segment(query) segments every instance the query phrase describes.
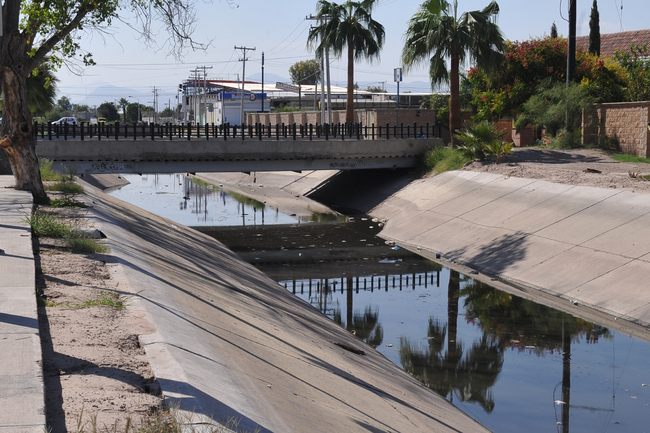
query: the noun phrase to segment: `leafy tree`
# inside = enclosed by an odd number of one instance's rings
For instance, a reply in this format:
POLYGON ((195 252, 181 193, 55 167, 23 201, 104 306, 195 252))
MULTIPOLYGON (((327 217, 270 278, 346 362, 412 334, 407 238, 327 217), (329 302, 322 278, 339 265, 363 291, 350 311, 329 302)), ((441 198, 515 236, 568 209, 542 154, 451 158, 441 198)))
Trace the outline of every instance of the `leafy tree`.
POLYGON ((2 8, 3 31, 0 37, 0 83, 4 105, 3 121, 0 127, 0 145, 7 154, 15 180, 16 189, 31 191, 36 203, 47 203, 49 200, 43 187, 35 151, 35 141, 26 83, 28 76, 49 56, 54 67, 59 67, 65 62, 82 62, 86 65, 92 65, 92 56, 88 53, 81 54, 82 32, 97 29, 105 31, 114 19, 125 20, 127 14, 135 17, 136 24, 132 24, 131 28, 141 24, 141 34, 147 44, 152 44, 157 33, 151 30, 160 21, 172 36, 164 42, 170 53, 179 55, 187 48, 200 47, 190 37, 194 22, 193 0, 107 0, 103 1, 79 0, 54 1, 4 0, 2 8))
POLYGON ((563 127, 568 126, 568 130, 576 130, 580 128, 583 109, 592 106, 594 101, 585 87, 573 82, 567 87, 565 83, 554 83, 550 79, 539 86, 538 93, 529 99, 523 106, 523 113, 517 118, 515 123, 517 128, 522 128, 529 124, 533 124, 539 127, 545 127, 550 135, 555 136, 563 127))
POLYGON ((369 92, 376 93, 387 93, 387 92, 383 87, 379 86, 368 86, 365 90, 369 92))
MULTIPOLYGON (((549 79, 554 83, 566 83, 567 39, 547 37, 520 42, 507 42, 505 52, 505 62, 497 72, 490 75, 481 68, 472 68, 469 73, 469 79, 472 86, 473 103, 478 109, 474 120, 494 119, 509 115, 515 117, 522 109, 523 104, 536 93, 539 83, 549 79)), ((596 102, 616 102, 624 99, 625 72, 615 63, 592 56, 583 51, 577 51, 576 80, 584 85, 596 102)))
POLYGON ((588 52, 595 55, 600 56, 601 42, 600 32, 599 15, 597 4, 597 0, 593 0, 593 3, 590 15, 589 28, 590 28, 589 37, 589 47, 588 52))
POLYGON ((315 85, 318 82, 320 82, 320 64, 316 59, 311 59, 306 61, 299 61, 290 67, 289 71, 292 83, 297 84, 315 85))
POLYGON ((126 108, 126 122, 130 124, 131 124, 140 120, 139 115, 142 111, 142 105, 138 111, 139 105, 138 103, 129 103, 126 108))
POLYGON ((558 34, 557 27, 555 23, 554 21, 551 27, 551 31, 550 36, 552 38, 558 38, 558 34))
POLYGON ((367 59, 372 60, 378 57, 385 38, 385 31, 383 25, 373 19, 370 13, 378 0, 347 1, 341 4, 324 0, 319 0, 317 6, 317 13, 316 18, 320 24, 309 31, 308 44, 316 47, 316 53, 320 59, 326 51, 332 51, 338 58, 347 49, 347 84, 346 123, 354 123, 354 66, 355 60, 367 59))
POLYGON ((68 97, 64 96, 63 96, 57 101, 57 105, 61 108, 61 110, 67 111, 69 112, 74 111, 74 106, 71 102, 68 97))
POLYGON ((119 120, 119 116, 117 108, 113 102, 104 102, 96 109, 100 117, 104 117, 108 121, 114 121, 119 120))
POLYGON ((429 109, 436 110, 436 120, 440 123, 442 127, 449 129, 449 102, 450 98, 449 95, 443 94, 432 94, 432 95, 423 96, 420 106, 421 109, 429 109))
POLYGON ((175 117, 175 113, 176 113, 174 110, 168 107, 167 106, 164 110, 159 113, 160 117, 167 117, 167 118, 171 117, 175 117))
POLYGON ((478 66, 488 71, 494 68, 502 62, 505 45, 504 39, 499 27, 493 22, 500 10, 497 2, 493 1, 481 11, 475 10, 458 15, 458 0, 428 0, 421 4, 419 10, 410 20, 405 36, 406 40, 402 53, 402 61, 407 71, 422 63, 428 63, 432 89, 437 83, 450 82, 450 130, 452 134, 452 148, 455 140, 453 133, 461 127, 460 77, 459 64, 470 58, 474 60, 478 66), (450 58, 450 69, 447 68, 446 58, 450 58))
POLYGON ((619 63, 624 70, 628 73, 628 84, 626 90, 627 101, 646 101, 650 100, 650 55, 647 45, 643 44, 643 46, 631 45, 629 52, 615 51, 614 60, 619 63))

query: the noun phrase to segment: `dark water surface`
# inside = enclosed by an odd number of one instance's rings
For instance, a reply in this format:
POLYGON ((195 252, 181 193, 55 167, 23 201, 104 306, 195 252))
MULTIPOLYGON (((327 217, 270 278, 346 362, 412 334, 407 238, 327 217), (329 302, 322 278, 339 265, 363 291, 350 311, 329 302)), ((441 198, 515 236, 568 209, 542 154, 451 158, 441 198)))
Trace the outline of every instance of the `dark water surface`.
POLYGON ((429 387, 494 432, 650 432, 650 344, 542 305, 505 293, 385 242, 375 235, 381 230, 381 222, 365 217, 350 218, 348 223, 334 222, 319 224, 300 222, 266 208, 263 225, 258 211, 218 191, 213 194, 197 191, 187 199, 187 188, 177 188, 159 178, 154 187, 158 195, 136 183, 121 192, 120 198, 172 219, 210 234, 292 292, 356 335, 429 387), (226 211, 227 202, 235 205, 226 211), (225 228, 226 221, 236 225, 225 228))

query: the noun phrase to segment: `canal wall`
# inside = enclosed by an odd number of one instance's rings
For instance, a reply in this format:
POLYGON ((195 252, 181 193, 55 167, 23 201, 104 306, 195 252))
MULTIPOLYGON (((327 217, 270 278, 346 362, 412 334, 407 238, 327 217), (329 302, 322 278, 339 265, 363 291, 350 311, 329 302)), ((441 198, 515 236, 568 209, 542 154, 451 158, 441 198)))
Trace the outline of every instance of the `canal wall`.
POLYGON ((385 228, 380 235, 414 251, 500 288, 621 330, 648 340, 648 329, 650 325, 650 292, 647 288, 647 277, 650 273, 650 245, 646 240, 650 238, 650 195, 618 190, 560 184, 537 180, 466 171, 453 171, 429 178, 417 180, 400 190, 371 211, 371 215, 386 220, 385 228))
POLYGON ((220 422, 238 419, 238 430, 270 432, 356 432, 379 431, 412 432, 488 432, 484 428, 322 314, 243 261, 217 241, 203 234, 111 197, 89 185, 85 188, 93 204, 86 217, 107 236, 105 240, 117 265, 114 276, 132 308, 139 308, 155 328, 155 333, 140 338, 165 397, 180 404, 180 409, 195 412, 194 420, 199 424, 210 419, 220 422))

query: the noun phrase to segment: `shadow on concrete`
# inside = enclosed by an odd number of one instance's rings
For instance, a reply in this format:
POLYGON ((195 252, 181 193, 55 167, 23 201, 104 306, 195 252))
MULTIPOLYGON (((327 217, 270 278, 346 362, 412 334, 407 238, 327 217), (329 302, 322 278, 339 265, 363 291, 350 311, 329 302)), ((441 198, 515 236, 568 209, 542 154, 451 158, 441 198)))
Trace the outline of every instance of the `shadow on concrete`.
MULTIPOLYGON (((530 149, 524 149, 515 151, 503 158, 503 164, 514 163, 532 162, 542 164, 560 164, 583 163, 608 163, 617 164, 617 161, 595 156, 588 156, 557 151, 546 149, 532 148, 530 149)), ((492 165, 493 161, 485 160, 482 165, 492 165)))
POLYGON ((408 184, 413 179, 410 174, 411 169, 377 169, 375 170, 361 170, 341 171, 336 174, 304 195, 309 198, 345 213, 351 209, 355 213, 367 213, 394 193, 408 184))
POLYGON ((462 248, 450 251, 444 255, 453 259, 461 261, 468 266, 478 270, 489 269, 491 273, 501 273, 514 263, 525 259, 528 247, 528 234, 523 232, 515 232, 496 239, 486 245, 481 246, 475 254, 469 255, 467 246, 462 248))
POLYGON ((36 319, 29 318, 27 317, 10 314, 4 313, 0 313, 0 323, 4 323, 10 325, 32 328, 33 329, 38 329, 38 323, 36 319))

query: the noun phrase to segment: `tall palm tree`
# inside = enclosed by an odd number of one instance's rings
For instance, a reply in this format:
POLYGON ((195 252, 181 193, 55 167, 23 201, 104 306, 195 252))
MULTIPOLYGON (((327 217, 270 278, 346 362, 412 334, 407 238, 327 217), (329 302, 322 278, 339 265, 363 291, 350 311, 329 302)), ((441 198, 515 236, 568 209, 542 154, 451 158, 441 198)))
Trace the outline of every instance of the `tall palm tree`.
POLYGON ((321 57, 326 51, 330 51, 339 58, 347 48, 348 73, 347 80, 346 123, 354 123, 354 64, 355 60, 365 59, 372 60, 379 57, 379 53, 383 45, 385 34, 383 25, 371 18, 371 12, 377 0, 347 1, 341 4, 324 0, 318 0, 316 18, 320 24, 311 29, 308 38, 308 45, 315 46, 317 55, 321 57))
POLYGON ((502 61, 505 44, 503 35, 495 21, 499 8, 497 2, 493 1, 481 11, 470 11, 458 16, 458 0, 428 0, 421 4, 417 13, 410 19, 405 36, 405 44, 401 54, 405 72, 422 63, 429 63, 429 72, 432 85, 449 82, 450 86, 450 129, 452 144, 454 144, 454 134, 461 126, 459 76, 459 64, 470 59, 474 61, 476 66, 488 70, 495 68, 502 61), (449 70, 445 61, 450 58, 449 70))

